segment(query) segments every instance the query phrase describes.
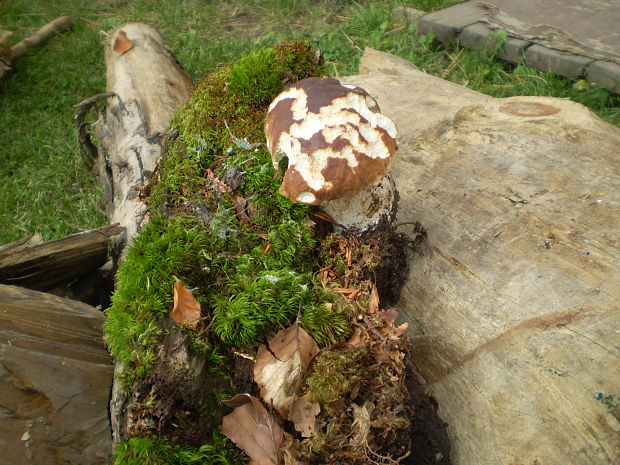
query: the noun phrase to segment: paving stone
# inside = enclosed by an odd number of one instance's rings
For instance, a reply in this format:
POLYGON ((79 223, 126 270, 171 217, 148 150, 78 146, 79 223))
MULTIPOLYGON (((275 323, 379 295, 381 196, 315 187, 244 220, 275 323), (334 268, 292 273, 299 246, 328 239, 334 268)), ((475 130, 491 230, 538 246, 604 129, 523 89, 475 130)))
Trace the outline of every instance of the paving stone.
POLYGON ((405 19, 413 24, 418 23, 421 17, 427 14, 425 11, 419 10, 413 8, 401 6, 396 6, 392 11, 392 17, 396 20, 405 19))
POLYGON ((421 34, 426 34, 433 33, 439 42, 448 43, 456 39, 458 33, 465 27, 483 20, 488 8, 475 2, 469 2, 456 5, 424 16, 420 19, 419 30, 421 34))
POLYGON ((590 64, 587 69, 587 77, 590 82, 600 85, 615 93, 620 94, 620 65, 612 62, 597 60, 590 64))
POLYGON ((543 71, 550 71, 556 74, 571 78, 576 78, 583 74, 586 68, 593 60, 592 58, 556 50, 538 45, 532 45, 525 51, 525 56, 527 64, 543 71))
POLYGON ((497 56, 502 59, 515 63, 521 63, 524 59, 525 51, 527 47, 531 45, 529 41, 509 36, 504 44, 502 49, 497 56))
MULTIPOLYGON (((495 30, 483 23, 477 23, 465 27, 458 36, 459 44, 467 48, 475 50, 482 50, 490 53, 495 47, 496 41, 491 35, 495 30)), ((525 48, 530 45, 529 41, 508 36, 502 48, 497 55, 499 58, 516 63, 520 63, 522 61, 525 48)))

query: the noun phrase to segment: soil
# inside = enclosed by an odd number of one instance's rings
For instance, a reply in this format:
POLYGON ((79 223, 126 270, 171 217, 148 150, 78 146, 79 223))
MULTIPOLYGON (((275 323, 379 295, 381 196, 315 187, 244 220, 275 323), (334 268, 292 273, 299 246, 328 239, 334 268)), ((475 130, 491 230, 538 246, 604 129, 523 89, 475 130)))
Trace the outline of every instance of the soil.
POLYGON ((426 230, 417 222, 412 224, 413 230, 411 235, 397 232, 396 226, 382 231, 375 232, 372 236, 363 238, 367 241, 377 243, 380 257, 379 265, 374 271, 373 279, 377 287, 382 306, 386 308, 395 304, 399 300, 402 287, 408 275, 409 269, 409 262, 408 251, 413 251, 426 236, 426 230))
POLYGON ((451 465, 450 454, 451 446, 447 432, 447 424, 437 414, 438 405, 435 399, 429 395, 423 385, 417 381, 417 377, 408 363, 405 381, 410 397, 410 404, 415 411, 414 417, 410 418, 412 424, 411 429, 411 442, 412 454, 403 461, 402 465, 429 465, 433 464, 446 465, 451 465))
POLYGON ((222 378, 208 373, 207 355, 198 353, 191 349, 191 342, 187 333, 169 319, 164 319, 162 326, 165 334, 152 370, 138 386, 128 404, 125 420, 125 428, 120 432, 133 436, 148 436, 152 435, 168 437, 172 443, 200 446, 210 440, 214 426, 220 423, 222 411, 215 400, 214 392, 224 392, 228 385, 222 378))

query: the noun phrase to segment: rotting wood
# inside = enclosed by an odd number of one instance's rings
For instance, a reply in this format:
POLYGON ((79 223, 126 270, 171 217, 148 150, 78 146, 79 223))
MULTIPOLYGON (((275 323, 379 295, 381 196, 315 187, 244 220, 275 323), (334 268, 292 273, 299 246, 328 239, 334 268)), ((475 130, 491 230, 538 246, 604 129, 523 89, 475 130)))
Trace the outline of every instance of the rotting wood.
POLYGON ((64 283, 67 283, 79 277, 95 270, 104 264, 108 258, 108 252, 113 243, 113 238, 123 233, 124 228, 114 225, 83 232, 47 242, 41 243, 40 236, 25 239, 0 247, 0 283, 18 285, 38 290, 47 290, 64 283))
MULTIPOLYGON (((176 108, 186 101, 191 91, 192 83, 191 78, 176 59, 157 30, 143 23, 128 23, 118 27, 109 33, 104 46, 107 75, 107 94, 107 104, 95 126, 95 134, 100 144, 95 165, 102 184, 107 212, 111 222, 117 223, 126 228, 125 244, 129 243, 145 222, 145 206, 139 195, 140 190, 147 184, 162 152, 162 144, 171 118, 176 108)), ((95 105, 96 100, 90 99, 77 106, 82 115, 75 118, 81 144, 92 150, 93 146, 82 132, 89 123, 84 122, 84 109, 95 105)))

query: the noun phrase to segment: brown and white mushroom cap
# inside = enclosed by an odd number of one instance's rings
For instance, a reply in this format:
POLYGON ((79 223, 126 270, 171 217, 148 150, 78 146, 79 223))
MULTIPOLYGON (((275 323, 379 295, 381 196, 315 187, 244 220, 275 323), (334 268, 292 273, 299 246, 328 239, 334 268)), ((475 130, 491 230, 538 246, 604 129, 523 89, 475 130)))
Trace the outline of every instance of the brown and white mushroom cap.
POLYGON ((280 193, 297 203, 316 204, 345 197, 351 197, 378 184, 388 170, 397 147, 395 124, 386 116, 381 114, 377 102, 364 90, 355 86, 346 85, 333 78, 306 78, 287 88, 274 99, 268 110, 265 126, 267 145, 276 168, 283 157, 288 157, 288 168, 284 176, 280 193))

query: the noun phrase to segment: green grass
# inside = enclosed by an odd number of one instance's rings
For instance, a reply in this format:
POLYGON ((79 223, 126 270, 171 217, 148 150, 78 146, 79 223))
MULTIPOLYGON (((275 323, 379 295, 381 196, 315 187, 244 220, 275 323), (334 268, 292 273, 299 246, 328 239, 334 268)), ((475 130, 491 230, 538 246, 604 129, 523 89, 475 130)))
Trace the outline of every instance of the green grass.
POLYGON ((128 21, 146 21, 160 30, 181 62, 196 79, 258 47, 275 43, 284 38, 307 39, 324 51, 330 73, 342 75, 355 73, 364 47, 368 46, 405 57, 427 72, 497 97, 520 95, 540 95, 567 98, 580 102, 611 123, 620 126, 620 98, 584 80, 569 80, 522 65, 516 66, 496 60, 491 56, 455 47, 436 46, 430 37, 420 37, 413 26, 392 21, 391 10, 397 4, 430 11, 455 2, 451 0, 225 0, 94 0, 87 2, 76 0, 14 0, 4 3, 0 11, 1 28, 15 31, 14 41, 20 39, 61 14, 71 14, 77 21, 72 29, 51 39, 46 46, 32 51, 16 62, 14 69, 0 84, 0 243, 10 242, 39 230, 47 240, 107 223, 98 182, 82 164, 77 152, 72 117, 72 105, 105 89, 105 72, 102 54, 102 32, 128 21))

